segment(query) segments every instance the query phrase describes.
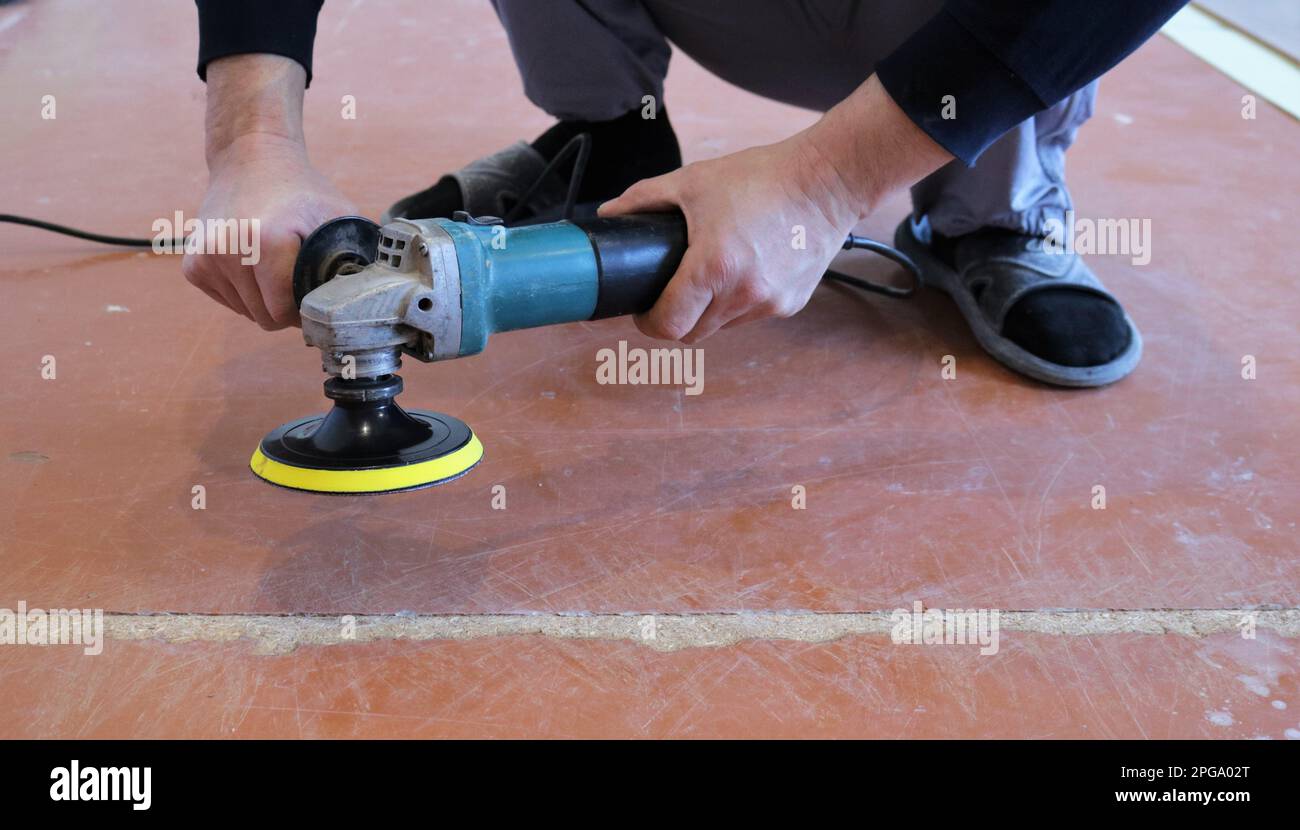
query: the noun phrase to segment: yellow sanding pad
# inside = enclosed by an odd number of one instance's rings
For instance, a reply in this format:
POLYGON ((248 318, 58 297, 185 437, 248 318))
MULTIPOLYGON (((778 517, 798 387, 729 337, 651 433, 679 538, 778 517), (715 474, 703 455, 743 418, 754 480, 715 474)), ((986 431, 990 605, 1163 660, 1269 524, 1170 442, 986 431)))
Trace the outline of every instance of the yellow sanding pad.
POLYGON ((319 415, 286 424, 268 435, 251 456, 250 467, 254 474, 268 482, 286 488, 328 494, 376 494, 423 488, 451 481, 467 473, 482 459, 484 447, 464 422, 443 414, 413 410, 407 414, 429 427, 429 438, 395 453, 369 454, 361 449, 349 449, 347 453, 329 453, 315 440, 324 418, 319 415))
POLYGON ((291 466, 270 459, 263 455, 260 447, 255 451, 250 462, 251 470, 260 478, 282 487, 313 492, 343 494, 372 494, 422 488, 451 481, 470 471, 482 458, 483 448, 477 437, 473 435, 470 443, 449 455, 428 461, 398 467, 354 470, 325 470, 291 466))

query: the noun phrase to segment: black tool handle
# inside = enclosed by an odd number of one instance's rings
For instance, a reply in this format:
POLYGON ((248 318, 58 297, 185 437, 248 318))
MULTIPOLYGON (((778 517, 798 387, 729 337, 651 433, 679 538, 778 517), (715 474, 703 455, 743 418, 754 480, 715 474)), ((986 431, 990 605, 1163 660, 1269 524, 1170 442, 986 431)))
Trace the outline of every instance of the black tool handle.
POLYGON ((653 306, 675 272, 687 248, 687 231, 685 219, 680 213, 663 213, 587 219, 575 223, 587 233, 596 257, 599 285, 597 305, 591 320, 646 312, 653 306))

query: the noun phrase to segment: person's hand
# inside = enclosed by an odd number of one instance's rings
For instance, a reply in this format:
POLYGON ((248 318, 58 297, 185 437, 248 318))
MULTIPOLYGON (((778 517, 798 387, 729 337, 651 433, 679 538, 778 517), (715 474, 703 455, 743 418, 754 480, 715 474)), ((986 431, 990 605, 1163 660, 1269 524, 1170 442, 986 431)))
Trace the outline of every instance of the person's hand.
POLYGON ((209 221, 258 222, 253 257, 247 257, 243 252, 186 254, 181 268, 187 280, 212 298, 270 331, 299 323, 299 315, 292 296, 292 271, 302 240, 328 219, 357 212, 351 203, 309 164, 302 124, 302 105, 307 73, 295 60, 275 54, 251 53, 224 57, 207 64, 207 108, 205 132, 209 185, 198 217, 206 229, 209 221))
POLYGON ((891 191, 913 183, 953 158, 912 123, 873 76, 812 127, 784 141, 693 164, 668 174, 638 182, 617 198, 600 206, 600 216, 680 209, 687 221, 689 245, 675 274, 652 309, 635 320, 639 330, 651 337, 695 343, 725 327, 770 317, 788 317, 802 309, 851 230, 891 191))
POLYGON ((799 135, 777 144, 745 150, 713 160, 698 162, 667 174, 639 182, 599 209, 602 216, 680 209, 687 221, 689 245, 676 272, 652 310, 636 318, 637 327, 649 337, 695 343, 727 326, 770 317, 788 317, 802 309, 859 216, 859 210, 843 187, 816 172, 825 167, 799 135))
POLYGON ((256 134, 236 139, 210 162, 210 183, 200 211, 199 220, 258 220, 256 263, 244 264, 244 255, 236 249, 227 253, 187 253, 181 266, 186 279, 215 300, 258 323, 266 331, 298 324, 299 318, 292 291, 292 272, 301 241, 320 225, 332 218, 356 213, 355 207, 323 176, 311 166, 302 145, 294 140, 256 134))

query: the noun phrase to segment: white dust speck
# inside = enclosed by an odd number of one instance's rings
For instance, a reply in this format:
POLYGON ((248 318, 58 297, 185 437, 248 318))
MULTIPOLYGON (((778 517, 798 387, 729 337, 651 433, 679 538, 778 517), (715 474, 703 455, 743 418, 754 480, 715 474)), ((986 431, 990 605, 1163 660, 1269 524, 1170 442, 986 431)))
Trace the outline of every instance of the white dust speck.
POLYGON ((1231 714, 1225 711, 1213 711, 1205 713, 1208 721, 1217 726, 1226 727, 1234 725, 1234 720, 1231 714))
POLYGON ((105 311, 108 313, 127 313, 131 311, 128 307, 114 304, 110 304, 105 306, 105 311))
POLYGON ((1285 710, 1287 706, 1286 702, 1281 700, 1272 700, 1271 703, 1272 707, 1278 710, 1285 710))
POLYGON ((1284 736, 1289 740, 1300 740, 1300 729, 1290 728, 1284 729, 1284 736))
POLYGON ((1237 678, 1251 692, 1259 696, 1267 696, 1271 693, 1267 684, 1259 678, 1251 675, 1238 675, 1237 678))
POLYGON ((1133 117, 1123 113, 1115 113, 1113 117, 1116 122, 1122 125, 1128 125, 1133 123, 1134 119, 1133 117))

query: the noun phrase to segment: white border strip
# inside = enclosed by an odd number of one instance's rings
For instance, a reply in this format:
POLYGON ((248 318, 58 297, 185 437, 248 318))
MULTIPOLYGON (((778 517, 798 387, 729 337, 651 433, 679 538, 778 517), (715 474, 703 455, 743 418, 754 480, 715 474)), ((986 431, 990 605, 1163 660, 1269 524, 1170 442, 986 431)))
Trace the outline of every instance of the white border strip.
POLYGON ((1193 6, 1189 5, 1176 14, 1162 29, 1163 34, 1223 73, 1294 117, 1300 120, 1300 69, 1288 58, 1193 6))

